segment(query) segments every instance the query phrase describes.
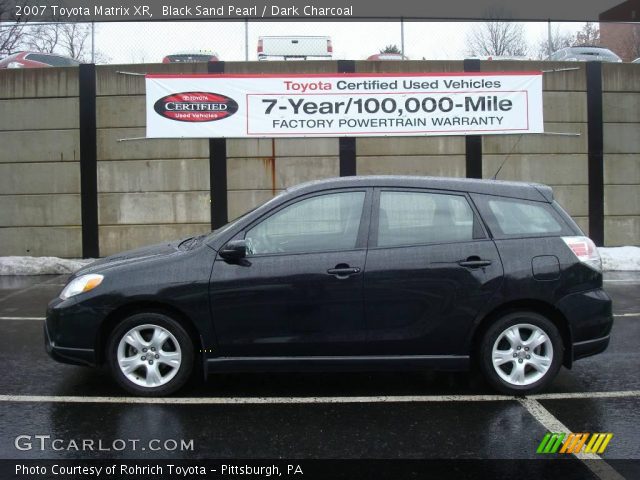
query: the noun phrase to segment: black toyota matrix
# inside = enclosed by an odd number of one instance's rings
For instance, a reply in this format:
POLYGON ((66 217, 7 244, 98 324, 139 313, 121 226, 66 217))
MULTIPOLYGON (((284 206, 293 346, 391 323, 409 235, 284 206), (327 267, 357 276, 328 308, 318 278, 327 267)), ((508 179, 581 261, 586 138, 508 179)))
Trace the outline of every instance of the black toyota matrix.
POLYGON ((45 329, 46 348, 54 360, 96 366, 106 364, 119 384, 133 394, 153 396, 168 395, 182 387, 199 364, 206 372, 326 369, 466 369, 476 364, 491 384, 503 393, 524 395, 547 387, 563 365, 570 368, 574 361, 606 350, 612 325, 611 300, 602 288, 601 262, 596 247, 553 199, 552 189, 544 185, 493 181, 418 177, 374 176, 322 180, 294 187, 211 234, 143 248, 101 259, 74 274, 58 297, 49 304, 45 329))

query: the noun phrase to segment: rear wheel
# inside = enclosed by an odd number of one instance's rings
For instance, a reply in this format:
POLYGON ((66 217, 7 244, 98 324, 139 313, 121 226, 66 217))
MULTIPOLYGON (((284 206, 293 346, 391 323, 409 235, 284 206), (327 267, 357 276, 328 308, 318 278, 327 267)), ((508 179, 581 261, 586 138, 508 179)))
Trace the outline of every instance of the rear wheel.
POLYGON ((495 321, 487 330, 481 340, 480 349, 480 366, 487 380, 498 390, 506 394, 519 395, 537 392, 548 386, 557 374, 561 366, 564 350, 561 336, 556 326, 547 318, 534 312, 521 311, 508 314, 495 321))
POLYGON ((147 396, 162 396, 171 394, 183 386, 189 378, 193 367, 194 351, 193 344, 188 334, 180 324, 168 316, 158 313, 140 313, 127 318, 118 325, 111 334, 108 345, 108 355, 111 372, 118 383, 128 391, 136 395, 147 396))

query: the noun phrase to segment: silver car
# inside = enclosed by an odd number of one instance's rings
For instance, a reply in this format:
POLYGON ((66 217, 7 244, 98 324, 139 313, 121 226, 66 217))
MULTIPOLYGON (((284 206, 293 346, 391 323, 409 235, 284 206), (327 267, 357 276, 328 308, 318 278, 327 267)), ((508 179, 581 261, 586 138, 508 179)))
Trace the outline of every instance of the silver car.
POLYGON ((616 54, 607 48, 596 46, 577 46, 573 47, 567 47, 559 50, 550 55, 546 60, 557 61, 596 61, 618 63, 623 61, 616 54))

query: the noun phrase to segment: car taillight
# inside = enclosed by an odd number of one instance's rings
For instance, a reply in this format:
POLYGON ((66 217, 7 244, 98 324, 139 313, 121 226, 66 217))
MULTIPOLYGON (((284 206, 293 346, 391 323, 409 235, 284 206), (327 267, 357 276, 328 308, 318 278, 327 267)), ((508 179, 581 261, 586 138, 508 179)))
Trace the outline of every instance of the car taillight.
POLYGON ((24 66, 24 64, 19 62, 10 62, 7 66, 7 68, 23 68, 24 66))
POLYGON ((329 39, 327 39, 327 52, 329 53, 333 53, 332 41, 329 39))
POLYGON ((602 271, 602 264, 600 255, 593 241, 587 237, 581 236, 574 236, 570 237, 562 237, 562 239, 580 261, 588 265, 598 271, 602 271))
POLYGON ((263 40, 261 39, 258 40, 257 53, 263 53, 263 40))

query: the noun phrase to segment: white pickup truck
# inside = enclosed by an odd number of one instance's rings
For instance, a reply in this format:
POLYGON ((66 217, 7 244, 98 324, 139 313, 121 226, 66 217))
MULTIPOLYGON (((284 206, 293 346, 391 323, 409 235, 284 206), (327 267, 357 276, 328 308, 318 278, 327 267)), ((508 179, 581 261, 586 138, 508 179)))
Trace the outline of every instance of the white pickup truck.
POLYGON ((327 36, 264 36, 259 37, 257 50, 258 60, 329 60, 332 58, 333 50, 331 38, 327 36))

